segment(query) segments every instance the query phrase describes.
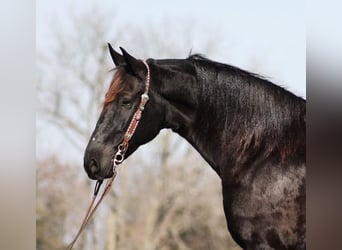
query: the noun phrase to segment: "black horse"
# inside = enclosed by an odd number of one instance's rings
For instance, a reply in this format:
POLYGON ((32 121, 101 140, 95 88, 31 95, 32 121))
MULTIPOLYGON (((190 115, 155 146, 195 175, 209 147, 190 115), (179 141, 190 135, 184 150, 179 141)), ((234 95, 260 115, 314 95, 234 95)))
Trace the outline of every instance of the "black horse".
POLYGON ((130 141, 125 157, 129 156, 140 146, 155 138, 161 129, 168 128, 185 138, 205 159, 221 178, 222 184, 224 209, 229 230, 234 240, 244 249, 306 249, 306 220, 305 213, 306 195, 305 191, 306 169, 306 143, 305 100, 257 75, 232 66, 212 61, 198 55, 192 55, 186 59, 166 59, 160 60, 148 59, 146 63, 133 57, 121 48, 122 56, 109 45, 110 53, 117 69, 106 97, 103 109, 85 152, 84 167, 90 178, 100 180, 113 176, 112 164, 113 158, 129 124, 140 103, 140 97, 145 88, 147 74, 150 74, 149 102, 147 103, 136 131, 130 141))

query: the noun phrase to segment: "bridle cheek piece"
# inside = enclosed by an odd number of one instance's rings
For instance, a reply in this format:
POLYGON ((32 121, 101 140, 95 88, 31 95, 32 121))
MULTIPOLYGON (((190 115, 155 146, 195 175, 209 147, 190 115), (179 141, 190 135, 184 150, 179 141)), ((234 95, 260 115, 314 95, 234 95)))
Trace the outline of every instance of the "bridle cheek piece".
POLYGON ((147 71, 147 74, 145 82, 145 88, 144 92, 141 96, 141 100, 139 106, 137 110, 134 114, 128 128, 125 133, 122 141, 118 146, 117 151, 115 155, 112 160, 113 162, 113 172, 115 176, 117 166, 121 164, 124 161, 124 157, 126 152, 129 145, 129 142, 133 136, 140 121, 142 116, 142 112, 144 111, 146 103, 149 101, 149 97, 148 92, 149 94, 150 80, 150 69, 148 65, 145 61, 142 61, 146 67, 147 71))

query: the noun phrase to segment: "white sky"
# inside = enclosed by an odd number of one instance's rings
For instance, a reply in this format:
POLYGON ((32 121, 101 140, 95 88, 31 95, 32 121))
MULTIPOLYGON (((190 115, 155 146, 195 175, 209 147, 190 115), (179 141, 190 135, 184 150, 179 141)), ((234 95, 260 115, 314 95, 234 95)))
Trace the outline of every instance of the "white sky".
MULTIPOLYGON (((180 0, 167 1, 147 0, 142 1, 134 0, 117 1, 109 0, 96 1, 86 0, 75 0, 71 1, 65 0, 36 0, 36 45, 41 50, 48 50, 52 38, 50 33, 51 21, 58 22, 58 26, 68 30, 67 16, 70 11, 76 14, 81 13, 94 6, 108 13, 114 12, 116 16, 115 20, 120 20, 123 24, 130 23, 144 25, 152 24, 159 25, 161 30, 165 29, 163 20, 167 19, 171 26, 181 26, 185 20, 197 27, 204 27, 204 32, 197 36, 195 41, 190 41, 188 47, 183 50, 188 52, 192 48, 194 52, 201 53, 201 40, 207 40, 211 37, 219 37, 220 41, 215 49, 214 54, 205 54, 211 59, 234 65, 268 77, 272 81, 303 97, 306 97, 306 48, 305 25, 305 4, 303 0, 280 1, 252 0, 231 1, 225 0, 220 1, 180 0)), ((46 146, 51 146, 48 144, 37 146, 37 154, 46 146)), ((130 53, 135 54, 129 47, 122 44, 130 53)), ((64 142, 60 141, 56 147, 60 149, 64 142)), ((158 55, 150 55, 158 60, 158 55)), ((189 54, 183 54, 184 58, 189 54)))
MULTIPOLYGON (((58 22, 63 22, 63 17, 67 15, 70 9, 75 13, 82 12, 91 7, 95 6, 108 12, 115 12, 116 18, 124 23, 128 20, 131 23, 149 23, 160 24, 160 28, 163 29, 163 19, 167 18, 174 26, 181 25, 179 21, 188 20, 200 26, 212 28, 216 33, 203 32, 203 36, 220 36, 220 53, 206 56, 212 59, 232 64, 270 77, 274 81, 301 96, 306 97, 305 76, 306 65, 305 14, 305 6, 304 1, 293 0, 285 1, 260 0, 256 1, 231 1, 223 0, 219 1, 179 0, 167 1, 147 0, 143 1, 133 0, 118 1, 108 0, 97 1, 89 0, 60 0, 56 1, 48 0, 38 0, 36 13, 37 37, 37 47, 48 45, 48 32, 51 19, 58 17, 58 22)), ((196 48, 197 41, 192 41, 187 50, 191 48, 200 53, 196 48)), ((65 22, 65 29, 69 23, 65 22)), ((129 52, 135 53, 127 48, 129 52)))

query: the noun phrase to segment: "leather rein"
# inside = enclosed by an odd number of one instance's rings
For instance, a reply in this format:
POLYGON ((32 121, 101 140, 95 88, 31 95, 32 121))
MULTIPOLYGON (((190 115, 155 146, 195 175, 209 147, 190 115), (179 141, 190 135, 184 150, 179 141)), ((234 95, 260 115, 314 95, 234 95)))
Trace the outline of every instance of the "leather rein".
POLYGON ((94 193, 89 206, 86 214, 77 234, 72 242, 68 245, 67 250, 71 250, 72 248, 90 220, 96 210, 103 199, 109 192, 111 186, 118 172, 118 167, 124 160, 125 154, 128 148, 131 139, 135 132, 138 125, 140 121, 146 104, 149 100, 149 96, 150 78, 150 69, 148 65, 144 60, 143 62, 147 70, 147 74, 145 82, 145 88, 144 92, 141 96, 141 100, 138 108, 134 114, 128 127, 124 135, 122 142, 118 145, 117 151, 112 160, 113 164, 113 176, 108 180, 107 180, 105 188, 101 196, 98 200, 95 206, 94 206, 96 199, 98 193, 103 180, 97 180, 96 185, 95 183, 94 193))

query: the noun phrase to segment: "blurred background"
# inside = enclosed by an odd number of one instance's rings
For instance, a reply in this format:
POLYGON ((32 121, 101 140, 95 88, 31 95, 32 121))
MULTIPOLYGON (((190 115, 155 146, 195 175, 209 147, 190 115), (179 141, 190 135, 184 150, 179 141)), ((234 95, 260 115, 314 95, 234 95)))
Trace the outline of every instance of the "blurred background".
MULTIPOLYGON (((137 58, 186 58, 190 52, 203 54, 210 59, 230 64, 265 76, 275 83, 305 98, 305 28, 304 1, 288 1, 280 3, 272 1, 212 1, 176 0, 167 2, 147 0, 143 1, 71 1, 63 0, 57 1, 37 0, 36 5, 37 94, 36 143, 37 172, 36 177, 36 231, 37 249, 63 249, 75 236, 90 200, 94 185, 83 170, 83 153, 90 135, 95 126, 112 74, 113 64, 107 50, 107 42, 111 42, 114 48, 121 46, 137 58)), ((180 137, 167 131, 162 131, 156 139, 141 148, 124 163, 108 197, 104 201, 86 230, 77 243, 75 249, 119 250, 190 249, 239 249, 228 234, 223 208, 220 179, 198 153, 180 137)))

